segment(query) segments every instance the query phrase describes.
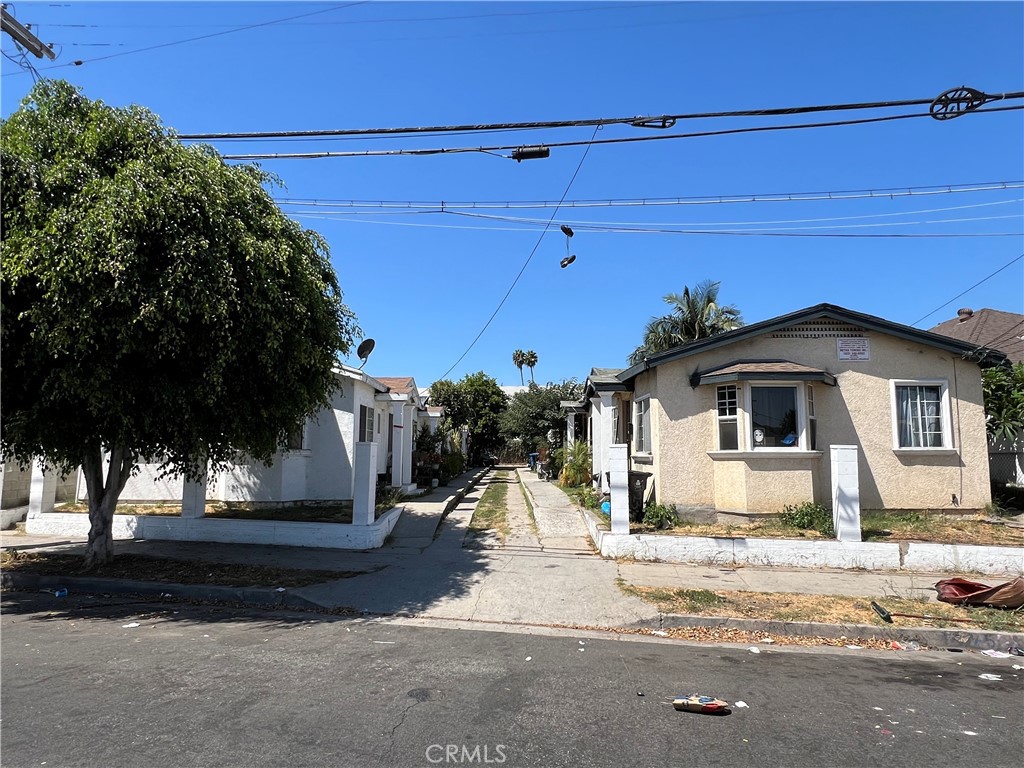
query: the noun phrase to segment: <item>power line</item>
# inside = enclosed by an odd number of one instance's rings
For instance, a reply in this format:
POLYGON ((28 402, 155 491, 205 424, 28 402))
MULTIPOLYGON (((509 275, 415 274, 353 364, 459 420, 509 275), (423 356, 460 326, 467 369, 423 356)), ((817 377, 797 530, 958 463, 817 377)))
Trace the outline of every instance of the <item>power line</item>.
MULTIPOLYGON (((540 234, 534 246, 519 272, 494 311, 474 339, 462 354, 438 380, 444 380, 465 357, 481 337, 503 306, 537 251, 552 222, 557 214, 558 208, 556 207, 547 225, 540 234)), ((588 144, 579 162, 561 197, 565 198, 573 185, 589 153, 590 147, 588 144)), ((593 138, 600 126, 595 126, 593 138)))
POLYGON ((1024 259, 1024 254, 1021 254, 970 287, 951 299, 920 318, 910 325, 915 326, 919 323, 955 301, 983 283, 990 279, 1021 259, 1024 259))
MULTIPOLYGON (((954 233, 808 233, 737 230, 702 230, 655 228, 611 228, 597 229, 591 228, 586 231, 610 234, 655 234, 769 237, 818 238, 834 238, 855 239, 859 238, 882 239, 959 238, 1024 237, 1024 232, 954 233)), ((477 226, 367 220, 352 218, 340 218, 319 214, 309 214, 294 213, 288 214, 296 218, 333 221, 338 222, 412 227, 487 231, 532 232, 534 228, 524 227, 485 227, 477 226)))
MULTIPOLYGON (((615 144, 764 132, 858 125, 924 117, 931 117, 930 112, 826 122, 762 126, 676 134, 614 138, 610 139, 555 142, 544 142, 543 147, 554 148, 615 144)), ((267 160, 320 159, 345 157, 422 156, 446 154, 493 153, 521 149, 523 145, 498 145, 494 146, 417 149, 374 150, 333 152, 289 153, 260 153, 221 155, 223 160, 267 160)), ((1024 106, 1008 106, 974 110, 976 114, 995 112, 1021 110, 1024 106)))
POLYGON ((1024 180, 1005 181, 845 190, 825 191, 636 198, 586 199, 565 201, 560 205, 554 201, 441 201, 352 200, 324 198, 275 198, 275 202, 284 205, 309 205, 354 208, 368 207, 410 209, 532 209, 556 207, 569 208, 618 207, 635 207, 739 203, 829 201, 890 198, 995 191, 1024 188, 1024 180))
MULTIPOLYGON (((45 67, 43 71, 103 61, 114 58, 158 49, 235 33, 252 29, 275 25, 292 20, 335 11, 363 4, 369 0, 360 0, 358 1, 297 15, 269 21, 237 27, 230 29, 180 40, 157 44, 137 49, 109 54, 104 56, 45 67)), ((21 73, 10 73, 6 76, 21 73)))
MULTIPOLYGON (((603 118, 592 118, 555 121, 543 121, 392 128, 334 129, 316 130, 205 133, 179 134, 178 139, 210 141, 359 136, 462 133, 483 133, 495 131, 551 129, 602 126, 622 124, 636 127, 671 128, 677 121, 708 118, 784 116, 837 111, 848 111, 930 105, 935 101, 934 97, 922 99, 883 101, 726 111, 603 118)), ((1024 91, 991 95, 989 101, 1024 98, 1024 91)))

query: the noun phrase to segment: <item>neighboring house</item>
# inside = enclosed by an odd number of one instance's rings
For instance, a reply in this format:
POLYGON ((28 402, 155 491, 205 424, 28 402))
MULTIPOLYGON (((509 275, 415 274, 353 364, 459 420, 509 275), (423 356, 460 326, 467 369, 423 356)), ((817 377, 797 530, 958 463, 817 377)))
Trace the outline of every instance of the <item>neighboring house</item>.
MULTIPOLYGON (((1016 365, 1024 362, 1024 315, 986 308, 976 311, 969 308, 963 308, 957 311, 957 317, 943 322, 932 328, 931 332, 959 339, 981 347, 994 349, 1004 354, 1009 362, 1016 365)), ((1024 485, 1024 433, 1019 433, 1015 439, 989 439, 990 474, 994 482, 1024 485)))
MULTIPOLYGON (((598 480, 607 491, 608 446, 619 442, 629 445, 629 470, 651 473, 647 489, 660 502, 686 507, 758 513, 781 511, 785 505, 813 501, 831 505, 830 445, 857 446, 860 502, 864 509, 982 508, 991 501, 980 369, 975 344, 938 335, 832 305, 822 304, 659 353, 626 370, 594 368, 585 385, 585 400, 574 409, 585 411, 598 480)), ((999 363, 1003 355, 989 351, 982 364, 999 363)))

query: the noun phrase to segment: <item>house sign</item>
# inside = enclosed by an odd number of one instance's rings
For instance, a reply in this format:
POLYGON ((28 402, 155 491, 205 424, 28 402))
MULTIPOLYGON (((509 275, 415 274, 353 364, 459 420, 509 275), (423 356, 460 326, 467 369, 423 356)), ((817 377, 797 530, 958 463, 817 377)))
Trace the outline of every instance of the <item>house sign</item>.
POLYGON ((864 337, 845 337, 836 339, 837 345, 838 359, 852 361, 868 361, 871 359, 870 354, 870 346, 869 339, 864 337))

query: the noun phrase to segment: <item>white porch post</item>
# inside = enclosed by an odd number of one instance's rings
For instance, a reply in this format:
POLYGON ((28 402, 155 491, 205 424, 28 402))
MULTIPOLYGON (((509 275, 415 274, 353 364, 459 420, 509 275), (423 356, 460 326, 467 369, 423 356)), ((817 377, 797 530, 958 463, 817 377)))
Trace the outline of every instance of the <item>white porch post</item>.
POLYGON ((359 442, 355 444, 353 518, 353 525, 371 525, 375 520, 375 505, 377 450, 377 444, 373 442, 359 442))
POLYGON ((28 517, 36 517, 44 513, 53 512, 54 508, 58 478, 54 472, 44 472, 40 461, 37 459, 32 461, 28 517))
POLYGON ((402 479, 404 474, 403 461, 405 455, 403 433, 405 432, 403 403, 399 401, 392 401, 393 426, 392 433, 392 469, 391 486, 396 487, 402 487, 403 483, 402 479))
POLYGON ((403 486, 409 486, 412 482, 412 463, 413 441, 415 433, 415 407, 410 405, 405 405, 403 409, 404 411, 404 423, 402 451, 403 455, 403 463, 402 482, 403 486))
POLYGON ((183 483, 181 513, 181 518, 204 518, 208 479, 208 474, 204 472, 203 477, 198 482, 185 479, 183 483))
POLYGON ((576 416, 575 412, 569 412, 567 415, 567 429, 566 436, 567 440, 566 445, 567 447, 576 441, 575 428, 576 416))
POLYGON ((831 461, 832 502, 834 529, 838 541, 862 541, 860 514, 858 466, 858 450, 856 445, 830 445, 831 461))
POLYGON ((599 433, 600 457, 599 473, 602 492, 609 493, 609 484, 606 473, 609 469, 608 463, 609 457, 609 449, 614 438, 612 433, 613 427, 613 393, 601 393, 599 397, 600 405, 599 423, 596 425, 599 433))
POLYGON ((628 464, 627 446, 623 444, 610 445, 608 451, 609 456, 608 465, 611 480, 610 484, 611 494, 611 534, 629 534, 628 464))

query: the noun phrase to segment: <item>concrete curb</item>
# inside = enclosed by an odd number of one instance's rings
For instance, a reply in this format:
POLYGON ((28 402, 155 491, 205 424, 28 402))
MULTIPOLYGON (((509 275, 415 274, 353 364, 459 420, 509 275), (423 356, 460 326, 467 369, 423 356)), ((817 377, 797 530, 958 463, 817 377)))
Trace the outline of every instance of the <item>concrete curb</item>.
POLYGON ((0 573, 0 585, 5 590, 36 591, 64 588, 73 593, 129 594, 211 602, 236 603, 251 607, 268 608, 284 608, 308 611, 323 611, 323 607, 287 591, 281 592, 266 587, 229 587, 209 585, 193 585, 85 577, 67 577, 9 572, 0 573))
POLYGON ((662 628, 685 627, 704 627, 736 629, 776 636, 800 636, 834 638, 845 638, 855 645, 857 640, 878 639, 903 643, 914 642, 930 648, 952 648, 977 651, 988 650, 1006 651, 1012 644, 1024 649, 1024 633, 918 627, 877 626, 854 624, 833 624, 810 622, 790 622, 770 620, 662 614, 662 628))

